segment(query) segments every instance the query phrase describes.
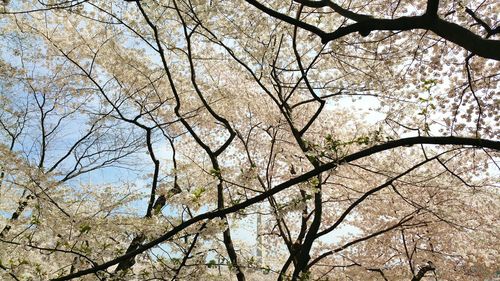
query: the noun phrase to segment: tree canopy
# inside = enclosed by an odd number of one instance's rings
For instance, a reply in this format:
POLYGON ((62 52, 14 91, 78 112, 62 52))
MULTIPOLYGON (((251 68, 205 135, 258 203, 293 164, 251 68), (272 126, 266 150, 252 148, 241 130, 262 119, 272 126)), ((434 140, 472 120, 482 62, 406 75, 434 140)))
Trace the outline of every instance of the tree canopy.
POLYGON ((488 280, 499 273, 500 167, 498 163, 499 152, 500 4, 493 0, 448 1, 268 0, 81 0, 3 1, 0 9, 0 275, 3 280, 175 280, 488 280))

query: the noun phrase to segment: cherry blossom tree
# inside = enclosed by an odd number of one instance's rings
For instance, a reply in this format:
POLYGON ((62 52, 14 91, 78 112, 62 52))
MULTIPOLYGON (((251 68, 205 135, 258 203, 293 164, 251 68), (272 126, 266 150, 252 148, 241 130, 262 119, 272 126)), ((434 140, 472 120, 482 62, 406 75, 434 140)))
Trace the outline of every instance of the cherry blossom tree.
POLYGON ((500 45, 497 1, 291 1, 147 0, 125 1, 74 0, 2 2, 0 26, 1 109, 0 114, 0 271, 4 280, 413 280, 486 280, 498 273, 499 166, 498 107, 500 45))

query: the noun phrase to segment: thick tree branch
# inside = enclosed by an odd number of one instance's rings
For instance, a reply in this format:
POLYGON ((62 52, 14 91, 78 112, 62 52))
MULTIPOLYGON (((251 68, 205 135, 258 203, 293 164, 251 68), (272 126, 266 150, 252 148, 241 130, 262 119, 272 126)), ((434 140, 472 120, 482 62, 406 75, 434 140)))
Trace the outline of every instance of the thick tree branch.
POLYGON ((430 16, 437 17, 438 10, 439 4, 439 0, 428 0, 427 2, 426 15, 430 16))
POLYGON ((333 169, 342 163, 351 162, 384 151, 404 146, 419 144, 450 145, 463 145, 500 150, 500 141, 471 138, 453 137, 412 137, 390 141, 371 147, 349 155, 337 161, 330 162, 301 175, 280 184, 269 190, 247 200, 247 201, 225 208, 201 214, 174 227, 163 235, 147 243, 133 251, 97 266, 68 275, 53 279, 51 280, 58 281, 69 280, 97 272, 108 268, 154 247, 159 244, 168 240, 176 234, 194 224, 201 221, 218 217, 222 217, 226 215, 248 207, 266 199, 273 195, 299 183, 303 182, 326 171, 333 169))
MULTIPOLYGON (((350 34, 358 32, 364 36, 368 35, 371 31, 383 30, 390 31, 405 31, 417 29, 422 29, 429 30, 446 40, 454 43, 471 52, 476 55, 491 59, 500 60, 500 40, 485 39, 465 28, 457 24, 446 21, 437 16, 437 11, 438 1, 429 1, 426 13, 420 16, 403 17, 392 19, 380 19, 362 15, 354 14, 358 16, 363 16, 363 20, 356 16, 357 22, 351 25, 343 26, 332 32, 326 32, 312 25, 278 12, 254 0, 245 0, 268 15, 311 32, 319 36, 324 44, 350 34)), ((311 1, 298 1, 301 3, 313 2, 311 1)), ((352 19, 352 16, 345 16, 352 19)))
POLYGON ((424 29, 432 31, 439 36, 464 48, 479 56, 496 60, 500 60, 500 40, 491 40, 482 38, 469 30, 459 25, 449 22, 437 17, 431 17, 425 15, 413 17, 403 17, 395 19, 372 19, 339 28, 335 31, 324 35, 316 34, 321 37, 323 44, 355 32, 366 33, 377 30, 400 31, 404 31, 416 29, 424 29))
POLYGON ((412 281, 420 281, 428 271, 434 271, 435 269, 434 265, 430 262, 428 262, 428 264, 420 268, 420 269, 416 275, 410 280, 412 281))

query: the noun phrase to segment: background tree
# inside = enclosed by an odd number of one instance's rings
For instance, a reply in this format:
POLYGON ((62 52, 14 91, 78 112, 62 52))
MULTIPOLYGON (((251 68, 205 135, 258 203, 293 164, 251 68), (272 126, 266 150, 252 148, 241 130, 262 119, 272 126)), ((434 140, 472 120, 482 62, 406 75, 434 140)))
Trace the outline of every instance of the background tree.
POLYGON ((290 1, 81 1, 4 3, 0 26, 2 79, 0 208, 2 221, 0 265, 6 280, 45 280, 187 280, 191 279, 282 280, 423 280, 427 278, 481 280, 493 277, 498 269, 498 147, 498 73, 497 4, 493 1, 370 1, 290 1))

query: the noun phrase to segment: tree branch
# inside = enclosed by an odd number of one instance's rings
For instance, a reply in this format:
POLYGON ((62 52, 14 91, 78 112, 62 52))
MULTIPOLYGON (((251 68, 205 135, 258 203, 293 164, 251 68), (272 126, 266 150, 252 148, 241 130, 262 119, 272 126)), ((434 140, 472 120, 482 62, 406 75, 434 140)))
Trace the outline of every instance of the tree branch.
MULTIPOLYGON (((452 42, 473 53, 479 56, 496 60, 500 60, 500 40, 485 39, 465 28, 457 24, 446 21, 437 16, 438 1, 429 1, 426 13, 420 16, 404 17, 393 19, 380 19, 367 16, 362 20, 350 25, 340 27, 332 32, 326 32, 312 25, 273 10, 254 0, 245 0, 268 15, 311 32, 319 36, 324 44, 358 31, 361 35, 366 36, 372 31, 380 30, 395 31, 405 31, 417 29, 422 29, 429 30, 446 40, 452 42)), ((307 3, 312 1, 298 1, 301 3, 307 3)))
POLYGON ((411 280, 412 281, 420 281, 428 271, 434 271, 435 269, 434 265, 429 260, 428 264, 420 268, 418 272, 411 280))
POLYGON ((97 266, 71 274, 53 279, 53 281, 58 281, 69 280, 97 272, 105 269, 144 252, 169 239, 179 232, 196 223, 204 220, 211 219, 233 213, 262 201, 277 193, 297 184, 305 181, 321 173, 332 169, 336 167, 340 164, 350 162, 384 151, 404 146, 419 144, 450 145, 466 145, 475 147, 488 148, 496 150, 500 150, 500 141, 471 138, 453 137, 426 137, 420 136, 400 139, 391 141, 371 147, 349 155, 337 161, 330 162, 303 174, 282 183, 269 190, 251 198, 244 202, 228 207, 199 215, 176 226, 161 236, 147 243, 135 250, 97 266))

